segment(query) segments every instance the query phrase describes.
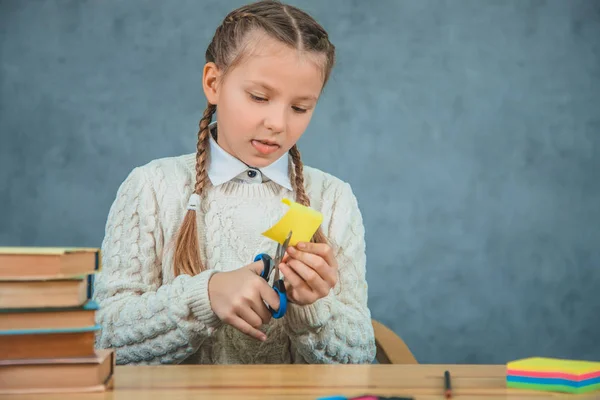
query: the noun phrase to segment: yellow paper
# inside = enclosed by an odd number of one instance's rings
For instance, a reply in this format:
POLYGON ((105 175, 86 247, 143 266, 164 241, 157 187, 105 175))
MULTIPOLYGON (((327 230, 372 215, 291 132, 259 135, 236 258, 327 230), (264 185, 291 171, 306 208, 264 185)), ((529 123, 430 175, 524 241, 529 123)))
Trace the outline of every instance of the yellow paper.
POLYGON ((543 372, 562 372, 576 374, 582 374, 600 371, 600 362, 594 362, 579 360, 572 360, 552 358, 534 357, 520 360, 512 361, 507 364, 508 369, 543 372))
POLYGON ((282 245, 291 230, 292 234, 289 245, 294 246, 300 242, 309 242, 323 220, 322 214, 314 209, 301 205, 288 199, 283 199, 282 202, 290 207, 284 216, 274 225, 262 234, 282 245))

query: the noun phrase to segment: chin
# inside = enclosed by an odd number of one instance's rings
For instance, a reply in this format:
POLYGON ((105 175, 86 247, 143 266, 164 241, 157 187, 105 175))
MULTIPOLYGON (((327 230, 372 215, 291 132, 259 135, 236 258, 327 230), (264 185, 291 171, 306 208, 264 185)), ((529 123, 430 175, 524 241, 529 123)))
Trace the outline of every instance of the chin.
POLYGON ((258 168, 262 168, 267 166, 271 164, 277 160, 280 156, 273 156, 253 155, 249 155, 247 159, 243 161, 249 165, 258 168))

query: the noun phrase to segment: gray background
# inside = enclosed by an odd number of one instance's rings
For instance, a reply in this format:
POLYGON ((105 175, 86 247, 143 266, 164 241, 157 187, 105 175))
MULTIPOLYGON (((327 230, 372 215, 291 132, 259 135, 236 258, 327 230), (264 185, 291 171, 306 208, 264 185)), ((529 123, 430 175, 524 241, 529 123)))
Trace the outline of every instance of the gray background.
MULTIPOLYGON (((462 0, 367 1, 293 1, 310 12, 327 28, 338 50, 339 62, 309 128, 300 143, 306 163, 325 170, 351 183, 362 207, 367 233, 370 305, 373 315, 401 335, 421 363, 498 363, 533 355, 600 360, 600 155, 600 1, 500 1, 462 0)), ((205 104, 201 83, 204 50, 221 18, 243 1, 36 1, 0 0, 0 245, 39 245, 100 246, 108 210, 120 183, 132 168, 156 158, 195 151, 196 125, 205 104)))

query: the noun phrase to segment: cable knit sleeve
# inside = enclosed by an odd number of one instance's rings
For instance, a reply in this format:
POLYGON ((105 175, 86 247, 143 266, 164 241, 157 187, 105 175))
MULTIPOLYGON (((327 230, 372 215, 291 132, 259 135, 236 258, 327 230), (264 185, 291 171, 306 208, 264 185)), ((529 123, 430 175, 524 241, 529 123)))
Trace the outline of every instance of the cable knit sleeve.
POLYGON ((183 274, 167 285, 161 283, 162 234, 156 197, 143 169, 139 167, 133 170, 119 188, 116 198, 110 209, 106 226, 105 237, 102 244, 102 269, 96 277, 94 287, 94 298, 100 306, 96 318, 102 329, 96 338, 96 348, 116 348, 117 364, 137 363, 142 364, 179 363, 198 349, 204 339, 213 332, 219 321, 210 306, 207 288, 208 282, 214 271, 209 270, 192 277, 183 274))
POLYGON ((295 363, 370 363, 374 359, 376 350, 370 310, 367 305, 366 259, 363 220, 355 197, 348 183, 343 183, 338 191, 331 215, 328 238, 339 265, 339 276, 338 283, 327 296, 310 305, 302 306, 289 304, 288 313, 284 318, 287 331, 291 338, 295 363))

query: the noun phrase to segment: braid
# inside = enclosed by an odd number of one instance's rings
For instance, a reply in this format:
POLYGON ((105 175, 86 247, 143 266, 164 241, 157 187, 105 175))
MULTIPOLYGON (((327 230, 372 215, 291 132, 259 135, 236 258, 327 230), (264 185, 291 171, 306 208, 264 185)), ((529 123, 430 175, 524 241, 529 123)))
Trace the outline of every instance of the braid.
MULTIPOLYGON (((176 243, 173 266, 175 277, 181 274, 196 275, 205 269, 201 262, 198 242, 197 231, 196 210, 188 210, 179 231, 176 243)), ((194 193, 202 198, 202 193, 208 180, 207 167, 208 152, 210 133, 209 125, 216 110, 216 105, 209 104, 205 110, 199 125, 196 159, 196 180, 194 193)))
POLYGON ((201 195, 208 178, 206 165, 207 155, 210 133, 210 131, 208 127, 216 110, 216 106, 209 103, 201 120, 200 119, 199 127, 196 158, 196 180, 194 193, 201 195))
MULTIPOLYGON (((293 179, 291 179, 292 187, 296 194, 296 202, 307 207, 310 207, 310 200, 305 190, 304 184, 303 165, 297 145, 295 145, 290 149, 289 153, 292 159, 294 166, 293 179)), ((328 243, 327 239, 324 235, 321 227, 319 227, 313 236, 310 242, 319 243, 328 243)))
POLYGON ((304 184, 303 165, 297 145, 295 145, 290 149, 290 153, 294 166, 294 174, 293 185, 296 192, 296 201, 300 204, 306 206, 310 206, 310 200, 307 195, 304 188, 304 184))

